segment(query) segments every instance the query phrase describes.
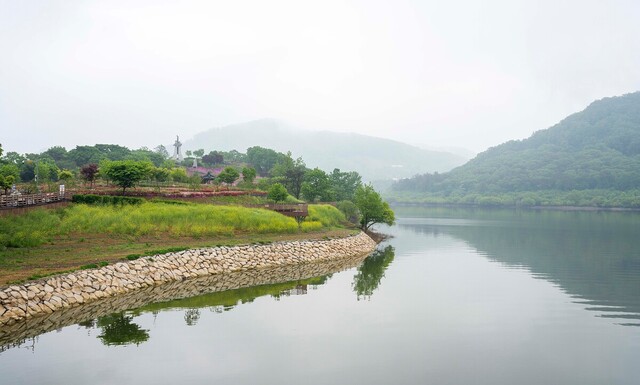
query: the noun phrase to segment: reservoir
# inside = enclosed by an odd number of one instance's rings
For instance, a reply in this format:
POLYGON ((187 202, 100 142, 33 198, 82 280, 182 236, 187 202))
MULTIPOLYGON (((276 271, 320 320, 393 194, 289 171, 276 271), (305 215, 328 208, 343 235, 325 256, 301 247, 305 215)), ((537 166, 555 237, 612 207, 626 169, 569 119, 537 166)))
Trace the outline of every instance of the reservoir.
MULTIPOLYGON (((203 292, 194 296, 180 296, 109 314, 81 315, 59 327, 28 320, 19 333, 0 333, 0 384, 157 384, 161 383, 308 384, 637 384, 640 379, 640 214, 621 212, 576 212, 396 207, 397 225, 377 229, 391 236, 363 261, 327 266, 317 276, 299 275, 291 271, 273 271, 273 277, 282 276, 282 282, 251 286, 252 279, 239 275, 228 278, 240 282, 234 290, 203 292)), ((173 285, 166 289, 185 294, 191 291, 173 285)), ((188 288, 191 282, 178 283, 188 288)))

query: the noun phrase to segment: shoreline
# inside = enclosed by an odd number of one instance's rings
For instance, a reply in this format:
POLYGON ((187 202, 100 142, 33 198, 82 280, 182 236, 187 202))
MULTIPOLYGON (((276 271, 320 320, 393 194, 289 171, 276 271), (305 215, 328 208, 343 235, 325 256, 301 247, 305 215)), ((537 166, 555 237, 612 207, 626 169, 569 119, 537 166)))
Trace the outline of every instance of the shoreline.
POLYGON ((569 211, 594 211, 617 212, 640 212, 640 208, 626 207, 609 207, 587 206, 539 206, 527 206, 505 205, 489 205, 467 204, 445 203, 429 203, 399 202, 394 202, 389 204, 392 207, 428 207, 459 208, 488 209, 508 209, 531 210, 569 211))
POLYGON ((28 282, 24 284, 0 287, 0 325, 11 324, 40 315, 53 313, 61 309, 75 307, 102 299, 136 291, 140 289, 193 278, 225 273, 240 272, 282 266, 293 266, 305 263, 345 259, 367 254, 373 251, 378 244, 365 233, 361 232, 356 235, 340 238, 322 240, 285 241, 262 245, 221 246, 188 250, 144 257, 132 261, 122 262, 95 269, 83 270, 28 282))
POLYGON ((100 299, 85 305, 67 308, 48 314, 43 314, 18 322, 3 325, 0 329, 0 353, 3 346, 9 346, 19 344, 25 340, 53 330, 116 313, 140 308, 155 303, 163 303, 220 292, 262 285, 268 285, 298 281, 334 273, 358 266, 369 254, 330 261, 321 261, 296 265, 290 265, 221 274, 215 274, 184 281, 175 281, 156 286, 150 286, 121 295, 100 299))

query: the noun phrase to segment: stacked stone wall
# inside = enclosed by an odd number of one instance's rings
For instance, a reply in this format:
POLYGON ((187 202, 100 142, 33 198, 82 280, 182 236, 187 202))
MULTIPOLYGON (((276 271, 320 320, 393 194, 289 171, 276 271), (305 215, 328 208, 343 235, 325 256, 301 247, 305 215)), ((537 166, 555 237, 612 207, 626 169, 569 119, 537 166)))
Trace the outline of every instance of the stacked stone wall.
POLYGON ((236 272, 349 258, 368 254, 375 249, 376 243, 363 232, 353 236, 335 239, 323 240, 280 242, 264 245, 252 245, 195 249, 140 258, 134 261, 122 262, 96 269, 80 271, 27 283, 0 288, 0 326, 7 325, 29 318, 47 314, 114 296, 162 284, 215 274, 236 272))

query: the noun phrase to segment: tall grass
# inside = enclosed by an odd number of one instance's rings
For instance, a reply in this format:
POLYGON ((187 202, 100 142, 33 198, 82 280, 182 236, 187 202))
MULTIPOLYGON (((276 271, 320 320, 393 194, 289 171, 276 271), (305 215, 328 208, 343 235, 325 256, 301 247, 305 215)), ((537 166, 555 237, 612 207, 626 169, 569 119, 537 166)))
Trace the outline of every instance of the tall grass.
POLYGON ((77 205, 70 207, 63 211, 35 210, 21 216, 0 218, 0 245, 6 247, 33 247, 43 243, 53 236, 74 233, 95 233, 137 236, 152 235, 191 236, 231 235, 236 231, 271 232, 293 232, 297 230, 297 225, 293 219, 287 218, 272 212, 231 207, 220 207, 200 205, 176 206, 160 204, 143 204, 139 206, 97 206, 77 205))
MULTIPOLYGON (((148 202, 133 206, 92 206, 80 204, 57 210, 34 210, 20 216, 12 216, 0 217, 0 247, 31 247, 40 245, 59 235, 76 234, 110 234, 116 236, 190 236, 195 237, 218 236, 230 236, 238 232, 259 233, 293 233, 299 231, 296 220, 265 209, 195 204, 176 205, 148 202)), ((309 207, 309 215, 301 227, 302 231, 309 231, 338 226, 344 219, 344 215, 334 207, 325 205, 314 205, 309 207)))
POLYGON ((231 235, 237 231, 256 232, 261 233, 268 232, 279 233, 294 232, 298 229, 295 220, 267 210, 225 206, 201 205, 196 204, 183 206, 147 203, 139 206, 119 207, 88 206, 80 205, 71 207, 60 226, 62 233, 77 232, 106 233, 141 236, 166 233, 178 236, 194 236, 231 235))
POLYGON ((321 225, 321 227, 337 227, 342 225, 346 220, 346 219, 343 213, 335 207, 330 205, 324 205, 309 205, 308 208, 309 214, 304 222, 319 222, 321 225))

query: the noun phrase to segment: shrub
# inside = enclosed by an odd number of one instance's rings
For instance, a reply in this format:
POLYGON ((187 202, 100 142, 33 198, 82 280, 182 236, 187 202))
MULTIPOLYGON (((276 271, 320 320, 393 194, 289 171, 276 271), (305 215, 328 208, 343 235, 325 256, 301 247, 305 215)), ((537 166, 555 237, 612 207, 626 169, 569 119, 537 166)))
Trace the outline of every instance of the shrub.
POLYGON ((92 205, 122 205, 126 204, 133 205, 138 205, 146 201, 142 198, 121 196, 115 196, 87 194, 76 194, 72 196, 72 202, 77 203, 92 205))

